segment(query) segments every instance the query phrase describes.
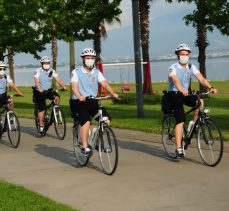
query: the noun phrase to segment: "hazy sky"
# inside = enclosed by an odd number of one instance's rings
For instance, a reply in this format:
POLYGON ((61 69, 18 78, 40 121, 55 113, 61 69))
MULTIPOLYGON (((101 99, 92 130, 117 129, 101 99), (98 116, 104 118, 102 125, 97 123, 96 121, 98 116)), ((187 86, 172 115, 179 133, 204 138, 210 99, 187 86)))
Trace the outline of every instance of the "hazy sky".
MULTIPOLYGON (((176 46, 180 43, 186 42, 190 45, 194 53, 198 50, 195 46, 196 32, 194 28, 185 25, 183 19, 185 15, 190 13, 195 9, 195 5, 191 5, 183 3, 178 4, 178 3, 169 4, 162 0, 155 0, 151 3, 150 20, 150 56, 162 55, 166 54, 173 53, 176 46)), ((122 13, 120 18, 121 20, 121 24, 115 24, 111 26, 107 26, 108 34, 108 38, 102 41, 102 56, 104 59, 134 57, 133 46, 132 10, 132 0, 123 0, 121 4, 122 13)), ((220 34, 220 33, 217 29, 212 33, 208 33, 208 38, 210 45, 206 50, 229 50, 229 38, 220 34)), ((69 62, 69 49, 67 43, 60 41, 58 43, 58 63, 65 62, 69 62)), ((16 56, 15 57, 15 64, 38 64, 40 61, 34 60, 32 55, 21 54, 16 56)), ((80 53, 83 48, 92 46, 92 41, 87 41, 83 42, 75 42, 76 62, 80 62, 80 53)), ((51 52, 50 45, 47 45, 47 50, 41 53, 40 55, 46 55, 51 56, 51 52)))

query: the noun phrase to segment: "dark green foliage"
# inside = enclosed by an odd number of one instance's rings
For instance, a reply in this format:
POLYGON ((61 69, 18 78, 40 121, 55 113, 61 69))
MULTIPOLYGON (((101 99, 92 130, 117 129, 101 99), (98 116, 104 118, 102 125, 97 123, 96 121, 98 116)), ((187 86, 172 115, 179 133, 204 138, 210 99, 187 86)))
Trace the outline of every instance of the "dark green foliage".
MULTIPOLYGON (((136 94, 134 93, 129 93, 127 94, 121 94, 119 95, 120 99, 121 100, 114 100, 113 103, 116 104, 121 104, 132 105, 136 105, 136 94)), ((161 104, 161 100, 162 96, 161 94, 156 94, 152 95, 144 95, 143 98, 143 103, 144 105, 148 105, 161 104)))
POLYGON ((8 46, 13 53, 25 52, 26 53, 31 53, 37 56, 37 52, 45 49, 44 45, 47 41, 41 36, 43 28, 39 26, 40 22, 40 18, 42 11, 38 9, 41 7, 39 1, 35 0, 0 0, 0 35, 1 33, 0 40, 0 57, 2 57, 8 46))

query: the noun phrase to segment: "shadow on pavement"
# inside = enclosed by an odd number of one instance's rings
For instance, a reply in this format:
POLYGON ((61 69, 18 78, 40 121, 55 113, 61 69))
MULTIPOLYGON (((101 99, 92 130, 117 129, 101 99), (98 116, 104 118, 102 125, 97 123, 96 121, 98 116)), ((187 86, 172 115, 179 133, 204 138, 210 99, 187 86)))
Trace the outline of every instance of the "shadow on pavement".
MULTIPOLYGON (((37 130, 36 130, 35 126, 33 127, 24 126, 20 126, 21 132, 23 132, 33 136, 37 138, 42 138, 42 136, 38 134, 37 130)), ((58 138, 54 135, 50 134, 49 133, 49 132, 48 130, 45 136, 46 137, 58 138)))
MULTIPOLYGON (((147 143, 147 144, 143 142, 125 141, 120 141, 119 139, 118 145, 119 143, 119 147, 124 148, 122 149, 137 151, 145 153, 150 155, 159 157, 167 160, 171 162, 180 162, 181 160, 181 159, 177 159, 169 158, 166 154, 164 150, 162 148, 158 146, 154 146, 147 143)), ((185 157, 183 160, 197 164, 202 165, 203 165, 203 163, 199 161, 195 160, 194 159, 185 157)))
POLYGON ((36 144, 35 147, 34 151, 46 157, 49 157, 62 162, 63 163, 71 165, 75 167, 80 167, 77 163, 75 159, 72 151, 62 148, 58 147, 50 146, 43 144, 36 144))
MULTIPOLYGON (((72 166, 76 168, 83 168, 77 162, 74 155, 74 152, 63 148, 58 147, 50 146, 43 144, 36 144, 35 147, 34 151, 46 157, 52 158, 61 162, 72 166)), ((91 159, 86 167, 88 167, 96 170, 100 172, 103 172, 101 168, 98 167, 97 162, 92 159, 92 161, 91 159)), ((97 153, 95 153, 92 158, 98 155, 94 155, 97 153)))

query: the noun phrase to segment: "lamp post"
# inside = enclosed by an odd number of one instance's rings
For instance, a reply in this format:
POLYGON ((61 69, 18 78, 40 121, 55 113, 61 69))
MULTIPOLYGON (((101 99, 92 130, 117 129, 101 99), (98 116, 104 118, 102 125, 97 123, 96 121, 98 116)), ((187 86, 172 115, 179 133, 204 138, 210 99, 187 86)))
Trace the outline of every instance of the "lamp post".
POLYGON ((140 33, 139 26, 140 28, 139 11, 139 0, 132 0, 132 6, 133 24, 133 29, 134 47, 135 66, 135 73, 136 87, 137 105, 137 116, 140 117, 144 117, 143 101, 142 84, 142 79, 141 62, 140 43, 140 33))

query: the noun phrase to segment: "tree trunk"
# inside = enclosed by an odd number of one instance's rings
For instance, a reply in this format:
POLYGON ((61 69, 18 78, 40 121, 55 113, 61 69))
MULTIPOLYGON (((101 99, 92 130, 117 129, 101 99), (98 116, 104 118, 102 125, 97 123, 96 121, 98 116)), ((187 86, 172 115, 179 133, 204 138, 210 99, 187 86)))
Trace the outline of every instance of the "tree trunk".
MULTIPOLYGON (((57 41, 56 37, 54 37, 51 42, 52 50, 52 68, 57 71, 57 41)), ((56 82, 54 79, 52 82, 52 88, 55 90, 57 87, 56 82)))
MULTIPOLYGON (((198 58, 199 66, 200 71, 204 78, 205 77, 206 79, 206 64, 205 66, 206 58, 206 49, 208 45, 207 37, 207 33, 206 26, 204 24, 198 23, 197 26, 197 36, 196 45, 199 49, 199 54, 198 58)), ((199 86, 200 92, 205 92, 207 89, 200 84, 199 86)))
POLYGON ((94 38, 93 43, 94 41, 93 45, 94 43, 94 49, 96 52, 96 61, 100 61, 101 57, 100 58, 101 54, 101 35, 99 26, 95 29, 94 30, 94 38))
MULTIPOLYGON (((10 47, 8 47, 8 57, 7 55, 8 59, 9 67, 9 72, 10 78, 11 78, 13 82, 15 82, 14 73, 14 62, 13 55, 10 49, 10 47)), ((12 91, 11 87, 9 85, 9 91, 12 91)))
MULTIPOLYGON (((73 71, 75 68, 75 52, 74 39, 72 39, 69 43, 70 57, 70 78, 71 76, 72 69, 73 71)), ((70 96, 72 96, 72 91, 70 87, 71 92, 70 90, 70 96)))
POLYGON ((152 86, 150 69, 149 60, 150 60, 149 57, 149 11, 150 9, 149 0, 142 0, 139 2, 140 18, 140 26, 142 46, 142 57, 144 62, 147 62, 147 64, 143 64, 144 80, 143 89, 143 93, 145 94, 152 95, 153 93, 152 86))
MULTIPOLYGON (((57 38, 54 36, 51 41, 52 55, 52 68, 57 71, 57 38)), ((57 87, 56 82, 54 79, 52 82, 52 88, 55 90, 57 87)), ((56 25, 57 24, 53 23, 53 31, 56 32, 56 25)))
POLYGON ((137 104, 137 116, 140 117, 144 117, 143 99, 142 88, 142 79, 141 64, 141 60, 140 41, 140 32, 139 9, 139 1, 137 0, 132 0, 132 5, 133 25, 133 29, 134 47, 135 65, 135 69, 136 87, 136 92, 137 100, 136 98, 137 104))
POLYGON ((2 52, 0 52, 0 61, 4 61, 4 53, 2 52))

